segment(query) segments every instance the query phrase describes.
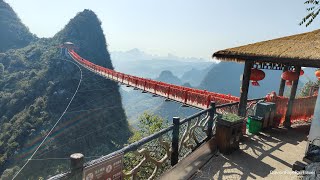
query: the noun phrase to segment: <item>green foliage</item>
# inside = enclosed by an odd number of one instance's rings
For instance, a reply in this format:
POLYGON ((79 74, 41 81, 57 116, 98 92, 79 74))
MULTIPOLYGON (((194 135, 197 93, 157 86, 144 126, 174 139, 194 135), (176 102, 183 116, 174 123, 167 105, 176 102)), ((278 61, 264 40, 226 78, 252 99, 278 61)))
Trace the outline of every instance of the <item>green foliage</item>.
POLYGON ((17 16, 10 6, 6 3, 4 1, 0 0, 0 37, 1 41, 0 46, 0 52, 3 52, 9 49, 23 47, 27 45, 32 41, 36 39, 34 35, 30 33, 28 29, 25 25, 21 23, 21 21, 17 16))
MULTIPOLYGON (((139 120, 138 130, 133 131, 133 135, 129 138, 129 143, 133 143, 143 138, 156 133, 157 132, 167 127, 168 127, 169 123, 159 116, 151 113, 149 112, 145 112, 138 118, 139 120)), ((156 159, 160 159, 165 155, 166 151, 162 148, 157 139, 155 139, 150 142, 143 145, 143 148, 151 151, 154 153, 151 153, 152 158, 156 159)), ((127 171, 132 169, 139 164, 142 160, 142 156, 137 156, 135 153, 131 152, 125 154, 124 158, 125 170, 127 171)), ((146 162, 140 169, 137 175, 138 175, 139 179, 148 179, 148 178, 152 173, 154 168, 155 168, 154 164, 150 163, 151 162, 146 162)), ((164 166, 159 169, 160 173, 166 170, 169 166, 168 162, 167 162, 162 165, 164 166)), ((142 148, 141 146, 140 149, 142 148)))
POLYGON ((0 65, 0 76, 1 78, 4 73, 4 66, 1 62, 0 65))
POLYGON ((15 174, 19 169, 19 168, 18 166, 14 166, 13 168, 8 169, 4 171, 0 179, 3 180, 11 180, 15 174))
POLYGON ((313 21, 319 14, 320 11, 319 0, 308 0, 303 4, 306 4, 308 6, 306 10, 307 10, 308 14, 302 19, 302 21, 298 24, 301 25, 305 24, 306 27, 310 25, 313 21))
MULTIPOLYGON (((79 69, 71 63, 61 60, 67 58, 61 55, 57 45, 67 40, 78 43, 85 58, 112 66, 106 47, 106 42, 99 21, 93 12, 87 10, 73 19, 55 38, 43 39, 38 39, 25 46, 15 41, 10 48, 23 47, 19 49, 12 49, 0 54, 0 71, 3 75, 0 79, 0 174, 14 166, 21 166, 30 155, 60 116, 69 102, 78 84, 80 76, 79 69)), ((84 75, 80 90, 71 105, 69 110, 75 112, 68 112, 61 120, 56 130, 36 155, 36 158, 68 157, 75 152, 81 152, 88 156, 105 155, 122 147, 128 140, 131 134, 121 103, 121 97, 118 91, 118 84, 97 76, 89 71, 83 70, 84 75), (92 89, 104 89, 95 91, 92 89)), ((59 173, 67 170, 69 161, 67 160, 62 162, 56 161, 42 161, 28 164, 22 173, 25 179, 36 179, 59 173)), ((2 15, 3 1, 0 0, 0 53, 2 46, 8 46, 6 41, 2 41, 2 15)), ((14 26, 14 32, 20 36, 19 27, 14 26)))
POLYGON ((82 12, 78 13, 76 17, 70 20, 70 22, 66 25, 64 29, 55 35, 54 38, 59 41, 62 42, 70 41, 74 43, 78 49, 77 50, 82 57, 86 57, 96 64, 113 69, 110 59, 110 54, 106 50, 107 46, 106 40, 101 27, 101 22, 93 11, 87 9, 82 12))
POLYGON ((138 124, 139 129, 143 136, 147 136, 155 133, 164 128, 168 125, 168 122, 164 122, 166 121, 161 117, 158 115, 153 114, 151 113, 145 112, 138 118, 140 123, 139 122, 139 126, 138 124))
POLYGON ((320 85, 320 81, 315 82, 311 81, 308 81, 308 82, 304 84, 304 85, 300 91, 299 96, 303 97, 308 96, 309 96, 310 91, 312 87, 318 86, 320 85))
POLYGON ((138 119, 139 120, 138 129, 133 131, 133 135, 130 137, 129 142, 130 143, 136 142, 144 137, 146 137, 155 133, 167 127, 168 127, 169 123, 161 117, 152 113, 148 112, 144 112, 138 119))
POLYGON ((230 113, 224 113, 226 114, 222 114, 222 119, 227 121, 234 122, 238 121, 242 118, 238 116, 238 115, 230 113))

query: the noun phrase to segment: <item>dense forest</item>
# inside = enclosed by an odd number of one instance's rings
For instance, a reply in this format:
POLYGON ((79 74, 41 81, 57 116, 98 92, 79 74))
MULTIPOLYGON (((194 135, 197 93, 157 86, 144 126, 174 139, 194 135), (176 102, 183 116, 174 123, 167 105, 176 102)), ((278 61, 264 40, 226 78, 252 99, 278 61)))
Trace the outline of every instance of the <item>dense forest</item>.
POLYGON ((24 25, 18 17, 10 6, 2 0, 0 0, 0 32, 0 40, 1 38, 0 47, 0 52, 3 52, 9 49, 11 49, 23 47, 27 45, 31 42, 37 40, 36 36, 29 32, 28 28, 24 25))
POLYGON ((106 40, 101 27, 101 23, 93 11, 87 10, 77 14, 64 28, 52 38, 35 38, 20 21, 9 5, 0 0, 0 12, 1 40, 3 35, 8 38, 0 43, 0 68, 0 169, 1 179, 11 179, 12 175, 18 170, 35 149, 53 125, 59 118, 65 109, 74 93, 81 78, 81 69, 82 73, 82 79, 79 90, 69 108, 48 140, 33 158, 39 159, 58 158, 67 160, 47 161, 31 161, 21 173, 17 179, 37 179, 41 176, 45 178, 58 172, 65 171, 69 163, 68 159, 69 155, 75 152, 80 152, 88 156, 98 156, 109 153, 123 146, 128 140, 131 134, 122 105, 118 84, 97 76, 83 68, 79 68, 74 64, 67 60, 59 45, 66 41, 74 42, 80 55, 95 63, 109 68, 113 68, 106 45, 106 40))

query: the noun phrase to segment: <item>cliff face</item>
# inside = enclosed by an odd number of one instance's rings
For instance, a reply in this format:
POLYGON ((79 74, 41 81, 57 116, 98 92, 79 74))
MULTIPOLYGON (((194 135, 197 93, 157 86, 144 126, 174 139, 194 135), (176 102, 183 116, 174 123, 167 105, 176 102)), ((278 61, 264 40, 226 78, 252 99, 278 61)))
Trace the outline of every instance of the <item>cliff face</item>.
POLYGON ((0 52, 3 52, 9 49, 15 48, 19 48, 23 47, 27 45, 32 41, 36 39, 34 35, 29 32, 28 28, 24 25, 10 6, 2 0, 0 0, 0 42, 0 52))
POLYGON ((79 55, 88 59, 94 63, 108 68, 113 69, 113 67, 110 59, 110 55, 108 51, 106 46, 107 44, 101 27, 101 23, 94 12, 90 10, 85 10, 77 14, 77 16, 70 20, 70 21, 65 27, 65 28, 54 36, 54 39, 56 39, 60 42, 64 42, 71 41, 76 45, 79 55))
MULTIPOLYGON (((106 45, 106 41, 97 16, 91 10, 84 10, 69 22, 66 27, 52 38, 38 40, 21 49, 13 49, 0 54, 0 165, 0 174, 3 174, 0 179, 10 179, 11 175, 26 161, 45 135, 59 118, 65 109, 74 93, 80 80, 80 71, 76 65, 65 60, 67 59, 56 46, 66 41, 71 41, 78 47, 77 52, 83 57, 97 64, 107 67, 112 69, 112 63, 106 45)), ((80 152, 87 156, 98 156, 108 154, 124 145, 131 134, 122 106, 118 84, 100 77, 82 68, 82 82, 79 90, 69 108, 45 144, 39 150, 34 158, 42 159, 51 158, 68 158, 72 153, 80 152)), ((68 169, 68 159, 59 161, 31 161, 21 173, 17 179, 46 177, 68 169)), ((0 45, 4 44, 0 40, 0 45)))

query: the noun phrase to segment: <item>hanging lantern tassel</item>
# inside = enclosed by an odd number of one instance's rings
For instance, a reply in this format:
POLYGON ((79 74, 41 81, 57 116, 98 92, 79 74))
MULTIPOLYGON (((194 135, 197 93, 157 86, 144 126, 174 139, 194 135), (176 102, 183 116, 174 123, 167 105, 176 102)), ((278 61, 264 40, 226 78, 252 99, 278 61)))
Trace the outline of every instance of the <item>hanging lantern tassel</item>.
POLYGON ((257 81, 251 81, 251 84, 254 86, 260 86, 259 82, 257 81))
POLYGON ((265 73, 261 70, 254 68, 251 69, 251 74, 250 79, 253 86, 259 86, 261 85, 257 82, 264 79, 265 77, 265 73))
POLYGON ((292 81, 286 81, 286 85, 288 86, 292 86, 292 81))

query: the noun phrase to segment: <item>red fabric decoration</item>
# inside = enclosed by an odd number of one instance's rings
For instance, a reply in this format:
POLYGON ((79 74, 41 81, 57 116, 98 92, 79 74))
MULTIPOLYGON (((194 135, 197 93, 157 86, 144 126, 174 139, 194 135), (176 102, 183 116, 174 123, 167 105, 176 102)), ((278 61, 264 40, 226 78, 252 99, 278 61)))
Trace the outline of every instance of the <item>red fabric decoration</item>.
MULTIPOLYGON (((315 105, 316 104, 317 96, 315 95, 313 96, 303 97, 295 99, 293 103, 291 119, 291 122, 305 120, 303 121, 308 121, 309 119, 313 117, 315 105)), ((275 122, 279 122, 277 123, 281 124, 284 122, 287 109, 288 99, 287 97, 278 96, 271 98, 270 99, 270 94, 268 99, 267 97, 266 99, 267 101, 276 103, 276 115, 274 121, 275 122)))

